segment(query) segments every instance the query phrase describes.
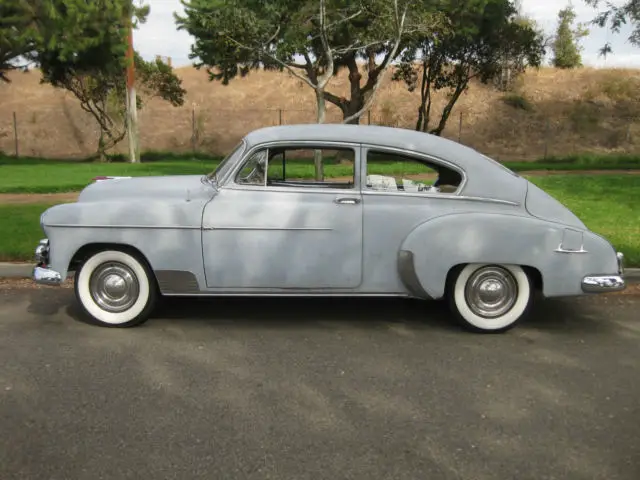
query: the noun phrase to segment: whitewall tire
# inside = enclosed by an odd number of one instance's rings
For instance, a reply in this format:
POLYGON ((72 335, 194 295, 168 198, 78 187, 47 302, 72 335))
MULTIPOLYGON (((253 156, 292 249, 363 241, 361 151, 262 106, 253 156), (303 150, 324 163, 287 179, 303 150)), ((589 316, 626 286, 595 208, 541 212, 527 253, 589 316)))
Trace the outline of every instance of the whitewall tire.
POLYGON ((451 309, 463 326, 470 330, 485 333, 494 333, 506 331, 525 318, 530 310, 534 293, 533 285, 528 275, 520 266, 514 265, 479 264, 468 264, 453 274, 448 290, 448 298, 451 309))
POLYGON ((146 321, 155 304, 157 296, 155 280, 145 263, 128 253, 116 250, 108 250, 96 253, 86 260, 76 274, 75 285, 75 291, 76 297, 83 311, 92 322, 102 326, 113 327, 129 327, 141 324, 146 321))

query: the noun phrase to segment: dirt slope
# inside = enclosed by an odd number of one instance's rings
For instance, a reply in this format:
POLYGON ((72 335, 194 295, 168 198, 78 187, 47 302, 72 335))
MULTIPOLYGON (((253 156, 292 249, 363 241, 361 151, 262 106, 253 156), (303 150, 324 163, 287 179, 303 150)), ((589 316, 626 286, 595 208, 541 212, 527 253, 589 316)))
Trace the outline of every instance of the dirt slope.
MULTIPOLYGON (((511 98, 487 86, 475 84, 463 96, 454 110, 445 135, 482 151, 499 159, 521 159, 575 152, 640 152, 636 138, 640 140, 640 100, 636 99, 640 81, 640 71, 583 69, 571 72, 545 68, 526 73, 511 98)), ((285 73, 256 72, 243 79, 233 80, 229 86, 209 82, 206 72, 188 68, 177 69, 189 94, 184 107, 174 108, 154 98, 139 112, 142 149, 185 151, 191 149, 192 123, 192 108, 195 108, 195 124, 200 131, 199 150, 224 154, 244 134, 255 128, 282 123, 309 123, 314 121, 314 100, 309 87, 285 73)), ((93 153, 97 137, 97 129, 91 117, 81 110, 75 98, 65 92, 40 84, 40 72, 14 73, 12 84, 0 84, 0 151, 14 153, 13 111, 17 114, 20 151, 23 155, 58 157, 81 157, 93 153)), ((371 115, 373 123, 413 128, 419 93, 409 93, 403 85, 386 80, 371 115)), ((342 74, 333 80, 331 90, 340 94, 347 94, 347 78, 342 74)), ((340 114, 331 106, 328 121, 340 121, 340 114)), ((444 94, 437 94, 437 111, 444 105, 444 94)), ((125 152, 124 142, 119 150, 125 152)))

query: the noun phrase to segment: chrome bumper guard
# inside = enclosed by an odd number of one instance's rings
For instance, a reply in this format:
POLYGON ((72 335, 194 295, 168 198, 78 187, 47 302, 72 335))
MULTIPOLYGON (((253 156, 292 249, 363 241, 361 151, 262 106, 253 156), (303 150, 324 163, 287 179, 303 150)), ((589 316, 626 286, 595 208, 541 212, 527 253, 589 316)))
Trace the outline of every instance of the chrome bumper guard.
POLYGON ((626 289, 626 284, 624 278, 624 255, 617 251, 618 275, 592 275, 584 277, 582 281, 582 290, 586 293, 599 293, 620 291, 626 289))
POLYGON ((32 277, 36 284, 48 285, 53 286, 58 286, 63 282, 60 273, 48 267, 49 261, 49 239, 42 239, 39 243, 35 250, 35 259, 37 263, 32 273, 32 277))

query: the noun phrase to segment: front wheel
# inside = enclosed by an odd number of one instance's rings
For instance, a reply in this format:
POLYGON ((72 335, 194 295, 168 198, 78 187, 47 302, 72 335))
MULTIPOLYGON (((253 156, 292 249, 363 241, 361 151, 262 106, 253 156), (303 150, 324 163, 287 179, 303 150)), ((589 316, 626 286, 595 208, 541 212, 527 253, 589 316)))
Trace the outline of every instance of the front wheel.
POLYGON ((530 310, 533 297, 533 289, 531 281, 527 274, 520 266, 514 265, 470 264, 453 274, 448 292, 450 308, 464 327, 475 332, 488 333, 494 333, 506 331, 514 326, 526 316, 530 310))
POLYGON ((89 317, 92 322, 101 326, 112 327, 129 327, 139 325, 146 321, 155 304, 157 296, 156 286, 152 274, 146 264, 130 254, 115 250, 109 250, 95 253, 85 261, 76 274, 75 293, 84 313, 89 317))

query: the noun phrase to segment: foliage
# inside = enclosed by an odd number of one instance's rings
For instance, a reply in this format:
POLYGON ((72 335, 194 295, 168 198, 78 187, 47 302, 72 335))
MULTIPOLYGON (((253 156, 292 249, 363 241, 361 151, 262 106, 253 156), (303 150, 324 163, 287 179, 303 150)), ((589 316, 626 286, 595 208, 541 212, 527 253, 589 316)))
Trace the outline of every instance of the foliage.
POLYGON ((33 33, 29 27, 32 17, 27 3, 20 0, 3 0, 0 4, 0 80, 8 82, 7 71, 19 68, 15 61, 32 50, 34 43, 33 33))
MULTIPOLYGON (((640 3, 636 0, 627 0, 621 5, 614 5, 609 1, 605 1, 606 9, 598 14, 591 23, 600 27, 607 27, 614 33, 619 33, 623 25, 630 24, 633 29, 628 39, 630 43, 636 46, 640 46, 640 3)), ((601 55, 605 56, 613 51, 608 41, 600 50, 601 55)), ((597 9, 603 0, 585 0, 585 3, 597 9)))
POLYGON ((323 121, 324 100, 328 101, 341 108, 345 122, 356 122, 371 102, 384 73, 402 49, 404 43, 413 32, 431 32, 441 16, 436 11, 441 0, 279 0, 265 2, 254 0, 182 0, 186 16, 176 16, 177 25, 195 37, 191 58, 197 59, 196 68, 206 67, 211 80, 219 80, 225 85, 238 75, 243 76, 258 68, 287 70, 315 90, 318 104, 318 121, 323 121), (345 98, 326 91, 328 80, 344 68, 349 69, 350 97, 345 98), (364 85, 356 60, 366 60, 367 79, 364 85))
POLYGON ((508 94, 503 97, 503 102, 508 105, 514 108, 525 111, 530 112, 534 110, 534 106, 527 98, 522 95, 514 94, 508 94))
MULTIPOLYGON (((90 2, 83 0, 1 0, 0 5, 0 78, 7 80, 6 71, 18 68, 25 68, 29 62, 38 62, 40 55, 46 51, 50 56, 54 53, 60 61, 68 61, 81 52, 96 48, 104 39, 112 35, 122 27, 123 19, 127 17, 132 7, 131 0, 97 0, 90 2)), ((143 17, 148 13, 148 7, 137 9, 137 13, 143 17)))
POLYGON ((540 35, 530 26, 514 21, 515 8, 509 0, 449 0, 442 8, 450 24, 450 29, 440 31, 434 36, 417 36, 402 55, 402 61, 393 79, 404 81, 410 91, 419 87, 421 96, 415 130, 441 135, 454 106, 473 78, 486 84, 501 73, 505 55, 512 57, 524 57, 528 65, 539 66, 545 53, 540 35), (435 127, 430 128, 432 109, 432 92, 444 89, 448 91, 448 100, 435 127), (414 61, 417 56, 420 62, 414 61))
POLYGON ((554 55, 552 62, 553 66, 557 68, 568 69, 582 67, 582 60, 578 43, 581 38, 587 36, 589 32, 582 25, 578 25, 577 28, 572 30, 573 22, 577 19, 573 6, 569 5, 558 12, 558 25, 552 48, 554 55))
MULTIPOLYGON (((128 21, 123 18, 117 19, 113 18, 114 26, 110 29, 111 34, 104 36, 100 42, 84 49, 71 57, 66 56, 57 48, 50 48, 38 53, 38 59, 43 75, 42 82, 70 91, 80 102, 81 108, 93 116, 99 126, 100 132, 99 142, 97 151, 101 159, 105 160, 107 151, 123 139, 126 134, 126 86, 125 77, 126 61, 125 57, 128 21)), ((185 91, 181 86, 181 81, 174 73, 171 67, 158 59, 151 62, 144 61, 138 54, 134 52, 134 62, 137 79, 141 87, 141 92, 148 97, 158 96, 176 106, 183 104, 185 91)), ((134 15, 142 22, 149 9, 135 10, 134 15)), ((137 96, 138 108, 143 106, 142 98, 137 96)))
MULTIPOLYGON (((500 71, 499 75, 494 76, 492 83, 499 91, 512 91, 520 80, 527 66, 528 61, 526 52, 519 52, 512 49, 507 45, 500 47, 499 57, 500 71)), ((541 48, 545 49, 549 46, 550 40, 549 36, 545 34, 544 29, 530 16, 524 13, 522 2, 524 0, 512 0, 512 3, 514 12, 510 20, 523 28, 528 28, 536 33, 536 37, 541 43, 541 48)))

